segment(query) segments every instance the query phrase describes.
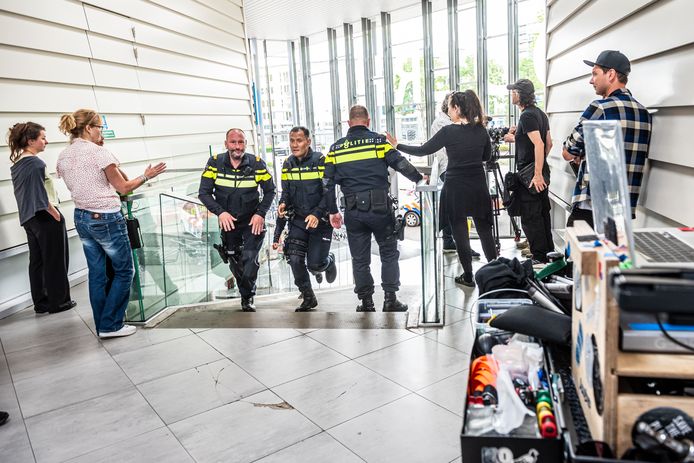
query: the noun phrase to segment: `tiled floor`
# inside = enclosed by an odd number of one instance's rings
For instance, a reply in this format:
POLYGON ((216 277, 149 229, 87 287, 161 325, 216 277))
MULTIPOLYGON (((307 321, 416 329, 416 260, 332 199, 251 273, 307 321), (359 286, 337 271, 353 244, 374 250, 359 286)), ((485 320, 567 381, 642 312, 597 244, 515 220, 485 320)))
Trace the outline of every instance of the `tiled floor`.
POLYGON ((37 317, 31 308, 0 321, 0 409, 11 413, 10 421, 0 428, 0 462, 264 462, 409 462, 446 463, 460 460, 459 434, 462 423, 463 389, 467 379, 467 365, 472 339, 471 313, 467 309, 476 292, 454 286, 452 278, 459 270, 452 254, 447 256, 453 264, 447 267, 447 325, 444 329, 378 330, 208 329, 140 329, 132 337, 100 341, 95 336, 85 283, 72 289, 78 307, 65 313, 37 317))

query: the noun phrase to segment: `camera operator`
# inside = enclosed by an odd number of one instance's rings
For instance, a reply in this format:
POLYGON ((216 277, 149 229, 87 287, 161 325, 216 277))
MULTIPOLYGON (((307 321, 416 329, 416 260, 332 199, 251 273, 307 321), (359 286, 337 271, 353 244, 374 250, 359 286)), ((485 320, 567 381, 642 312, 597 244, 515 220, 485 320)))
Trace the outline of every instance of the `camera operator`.
POLYGON ((512 127, 508 134, 504 136, 504 141, 516 144, 515 158, 518 172, 523 172, 533 168, 532 179, 519 187, 517 193, 520 200, 520 215, 523 229, 528 241, 533 260, 547 262, 547 253, 554 250, 554 246, 551 233, 550 204, 548 193, 549 168, 545 161, 552 144, 547 115, 535 105, 534 85, 529 79, 521 79, 506 87, 511 91, 512 103, 518 106, 521 112, 517 127, 512 127))

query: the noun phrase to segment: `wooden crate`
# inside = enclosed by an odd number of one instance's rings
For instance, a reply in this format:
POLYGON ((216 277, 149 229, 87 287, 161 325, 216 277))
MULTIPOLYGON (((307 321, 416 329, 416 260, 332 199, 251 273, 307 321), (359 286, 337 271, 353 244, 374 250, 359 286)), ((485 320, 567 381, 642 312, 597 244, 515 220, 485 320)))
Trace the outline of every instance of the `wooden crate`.
POLYGON ((608 443, 620 455, 631 446, 631 428, 639 415, 650 409, 663 406, 677 407, 694 416, 694 398, 688 397, 656 396, 621 393, 618 388, 620 377, 694 379, 694 355, 619 352, 619 309, 608 284, 608 272, 619 265, 619 259, 608 247, 587 238, 595 234, 585 222, 577 222, 575 227, 567 228, 567 248, 574 263, 574 292, 572 326, 572 372, 581 405, 593 438, 608 443), (602 408, 596 406, 600 401, 594 385, 599 381, 602 386, 602 408), (598 381, 593 380, 594 370, 598 381), (594 367, 596 358, 598 366, 594 367))

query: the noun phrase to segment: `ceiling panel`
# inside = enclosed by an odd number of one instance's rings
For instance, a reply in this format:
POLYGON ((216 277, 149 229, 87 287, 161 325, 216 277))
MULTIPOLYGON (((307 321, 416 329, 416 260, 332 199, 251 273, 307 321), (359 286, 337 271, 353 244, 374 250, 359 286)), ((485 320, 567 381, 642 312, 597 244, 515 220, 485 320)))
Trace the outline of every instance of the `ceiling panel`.
MULTIPOLYGON (((341 27, 344 22, 353 23, 357 22, 363 17, 373 17, 383 11, 391 12, 413 5, 421 5, 421 1, 414 0, 244 0, 247 29, 248 38, 286 40, 323 32, 329 27, 341 27)), ((467 2, 459 0, 459 5, 467 2)))

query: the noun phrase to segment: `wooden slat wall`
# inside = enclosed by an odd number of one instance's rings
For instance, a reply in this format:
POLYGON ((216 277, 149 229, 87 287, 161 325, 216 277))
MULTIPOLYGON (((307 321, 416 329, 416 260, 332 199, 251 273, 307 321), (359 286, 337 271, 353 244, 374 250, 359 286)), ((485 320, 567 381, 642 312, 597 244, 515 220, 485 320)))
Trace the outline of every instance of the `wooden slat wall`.
MULTIPOLYGON (((31 120, 46 126, 50 145, 42 155, 50 172, 54 172, 57 155, 66 145, 66 138, 56 130, 60 114, 82 107, 94 108, 105 115, 117 138, 106 142, 120 160, 126 173, 139 175, 147 163, 164 160, 173 168, 202 168, 211 145, 220 149, 227 128, 240 127, 252 133, 253 126, 244 20, 241 0, 178 0, 174 2, 161 0, 50 0, 48 8, 46 0, 4 0, 0 6, 0 128, 4 131, 15 122, 31 120)), ((0 145, 0 209, 0 250, 23 244, 27 238, 18 223, 10 176, 9 153, 4 136, 0 145)), ((67 189, 58 181, 62 210, 72 228, 72 207, 67 189)), ((253 137, 249 136, 249 151, 254 151, 253 137)))
MULTIPOLYGON (((574 183, 573 176, 560 155, 561 145, 590 101, 597 97, 589 84, 590 68, 583 63, 583 59, 594 60, 602 49, 619 49, 631 59, 632 67, 628 87, 639 101, 650 109, 656 110, 648 167, 637 212, 637 226, 694 224, 694 162, 689 154, 689 137, 694 121, 694 91, 690 82, 694 67, 694 30, 689 23, 691 4, 689 0, 556 0, 548 2, 547 75, 547 107, 554 144, 550 159, 553 170, 553 181, 550 187, 558 206, 570 201, 574 183)), ((556 223, 563 218, 555 216, 555 227, 562 228, 564 223, 556 223)))

